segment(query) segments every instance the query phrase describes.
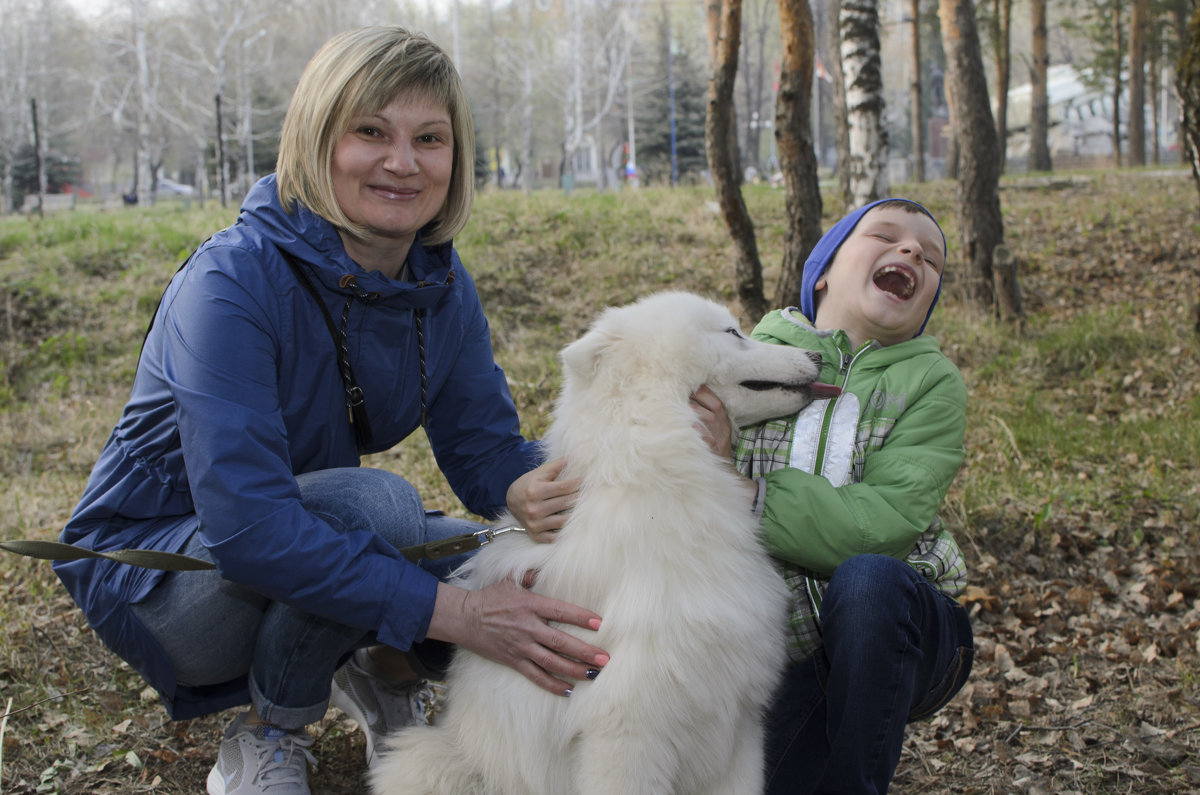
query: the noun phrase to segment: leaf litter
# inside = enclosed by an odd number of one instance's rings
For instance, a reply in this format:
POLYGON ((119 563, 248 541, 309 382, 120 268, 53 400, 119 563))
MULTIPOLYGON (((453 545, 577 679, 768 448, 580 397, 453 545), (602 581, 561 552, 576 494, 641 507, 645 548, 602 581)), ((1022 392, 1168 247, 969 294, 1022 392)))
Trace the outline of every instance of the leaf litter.
MULTIPOLYGON (((1099 503, 1042 510, 1044 494, 1015 494, 953 521, 970 561, 972 584, 963 597, 971 612, 977 647, 973 675, 959 695, 933 718, 910 727, 892 791, 900 793, 1200 793, 1200 535, 1197 531, 1197 487, 1193 485, 1185 502, 1170 502, 1147 494, 1119 506, 1099 503)), ((5 628, 0 658, 0 704, 34 708, 10 716, 3 737, 3 793, 192 793, 200 790, 231 712, 183 722, 169 722, 154 693, 99 643, 76 608, 39 563, 15 561, 0 567, 0 600, 22 606, 5 628)), ((1102 307, 1124 307, 1132 326, 1148 325, 1165 316, 1184 338, 1195 322, 1199 252, 1195 189, 1189 180, 1169 179, 1163 201, 1145 213, 1105 205, 1129 177, 1073 179, 1065 189, 1024 190, 1004 197, 1006 233, 1027 260, 1021 278, 1030 315, 1082 315, 1102 307)), ((1062 382, 1045 384, 1045 402, 1067 422, 1125 423, 1133 416, 1162 417, 1163 407, 1196 400, 1197 364, 1181 354, 1187 347, 1167 340, 1162 351, 1139 357, 1140 368, 1111 382, 1104 373, 1078 377, 1087 360, 1062 359, 1062 382)), ((309 777, 315 795, 364 792, 364 745, 353 724, 332 709, 313 729, 320 766, 309 777)), ((1128 452, 1122 461, 1057 461, 1051 476, 1084 479, 1155 467, 1196 484, 1196 461, 1173 460, 1165 449, 1153 457, 1128 452)), ((1022 448, 1021 431, 997 415, 989 419, 999 450, 969 445, 968 466, 1039 467, 1022 448)), ((914 198, 936 203, 943 184, 913 189, 914 198)), ((964 351, 963 370, 971 384, 973 365, 964 351)))

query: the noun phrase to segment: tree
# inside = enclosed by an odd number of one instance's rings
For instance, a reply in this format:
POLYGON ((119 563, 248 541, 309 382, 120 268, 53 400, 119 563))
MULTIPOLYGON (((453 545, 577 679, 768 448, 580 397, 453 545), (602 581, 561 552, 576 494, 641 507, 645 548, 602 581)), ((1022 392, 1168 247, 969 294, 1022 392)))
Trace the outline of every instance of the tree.
POLYGON ((1049 106, 1047 85, 1049 64, 1046 17, 1047 0, 1031 0, 1032 35, 1031 102, 1031 117, 1030 128, 1031 148, 1029 169, 1036 171, 1052 171, 1052 163, 1048 145, 1049 123, 1049 106))
POLYGON ((1176 69, 1176 86, 1182 109, 1181 125, 1183 136, 1183 144, 1198 191, 1200 191, 1200 6, 1197 6, 1191 16, 1187 31, 1187 37, 1176 69))
POLYGON ((735 290, 741 303, 743 314, 756 319, 766 313, 761 266, 753 223, 740 190, 740 182, 732 154, 731 138, 734 131, 732 113, 741 22, 741 0, 707 0, 706 19, 712 69, 709 85, 705 130, 706 151, 721 214, 730 232, 735 252, 735 290))
POLYGON ((851 205, 856 207, 886 196, 889 190, 887 166, 888 138, 883 122, 884 104, 879 35, 879 20, 876 0, 842 0, 840 18, 842 67, 844 75, 850 155, 845 167, 849 174, 851 197, 851 205))
POLYGON ((913 179, 919 183, 925 181, 925 151, 924 117, 922 113, 922 87, 921 82, 923 73, 921 61, 920 34, 920 0, 910 0, 910 22, 912 26, 909 99, 910 103, 910 123, 912 142, 912 152, 914 172, 913 179))
POLYGON ((808 0, 779 0, 780 26, 784 49, 776 111, 775 130, 784 181, 787 224, 780 280, 775 302, 776 306, 796 306, 800 305, 801 283, 804 261, 821 236, 821 200, 818 181, 817 162, 813 147, 811 115, 815 37, 813 16, 808 0))
POLYGON ((1129 164, 1136 166, 1145 165, 1145 70, 1148 0, 1133 0, 1129 34, 1129 164))
POLYGON ((772 123, 768 121, 770 111, 767 103, 768 71, 768 34, 773 32, 771 10, 776 4, 767 0, 751 0, 747 6, 748 14, 744 26, 747 32, 740 50, 741 61, 740 72, 742 79, 742 125, 743 129, 745 164, 761 173, 765 166, 762 151, 762 139, 764 130, 771 135, 772 123))
POLYGON ((998 191, 999 176, 998 139, 988 99, 987 83, 982 62, 974 10, 971 0, 940 0, 943 45, 947 58, 949 92, 953 109, 952 120, 958 145, 957 203, 961 245, 968 270, 967 297, 979 306, 1006 319, 1018 319, 1021 314, 1020 295, 1015 270, 995 268, 998 254, 1006 263, 1003 224, 998 191))
POLYGON ((995 120, 999 147, 1000 173, 1004 172, 1006 164, 1007 136, 1007 114, 1011 67, 1010 66, 1010 44, 1012 0, 992 0, 992 13, 989 22, 991 42, 996 73, 996 113, 995 120))
POLYGON ((824 28, 826 32, 825 43, 827 49, 829 69, 833 85, 835 138, 837 151, 837 172, 843 204, 848 207, 853 205, 849 171, 846 166, 850 161, 849 129, 848 125, 845 80, 841 54, 840 12, 841 0, 829 0, 830 1, 817 7, 825 9, 826 21, 824 28))
POLYGON ((657 44, 651 49, 655 54, 651 70, 645 74, 649 86, 639 104, 637 118, 637 165, 646 183, 670 185, 674 181, 692 182, 699 180, 707 167, 705 120, 707 103, 703 72, 696 64, 704 59, 695 57, 674 35, 668 7, 664 3, 657 27, 657 44))

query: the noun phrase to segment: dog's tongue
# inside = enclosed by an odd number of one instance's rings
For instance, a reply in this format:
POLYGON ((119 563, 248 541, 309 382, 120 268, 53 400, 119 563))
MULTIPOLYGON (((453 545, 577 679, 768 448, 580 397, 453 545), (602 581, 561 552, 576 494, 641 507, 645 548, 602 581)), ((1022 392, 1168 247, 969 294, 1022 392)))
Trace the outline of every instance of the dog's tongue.
POLYGON ((826 398, 835 398, 841 395, 842 390, 837 386, 820 382, 813 382, 808 385, 811 396, 814 400, 826 398))

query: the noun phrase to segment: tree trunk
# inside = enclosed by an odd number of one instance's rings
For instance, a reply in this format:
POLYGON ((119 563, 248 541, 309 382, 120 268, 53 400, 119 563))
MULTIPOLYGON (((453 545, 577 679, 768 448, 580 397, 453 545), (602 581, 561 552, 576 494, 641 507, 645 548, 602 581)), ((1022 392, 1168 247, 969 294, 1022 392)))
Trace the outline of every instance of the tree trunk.
POLYGON ((1162 107, 1160 103, 1162 84, 1161 85, 1160 55, 1162 51, 1162 36, 1167 32, 1161 22, 1157 22, 1158 29, 1152 39, 1156 43, 1147 49, 1147 71, 1149 78, 1148 95, 1150 99, 1152 125, 1150 130, 1152 163, 1156 166, 1161 164, 1161 155, 1160 148, 1161 132, 1160 123, 1162 107))
POLYGON ((753 322, 762 317, 767 309, 763 291, 762 275, 754 228, 740 190, 736 167, 731 156, 732 111, 740 33, 741 0, 708 0, 706 8, 707 31, 712 63, 705 128, 707 157, 722 216, 730 232, 735 251, 735 288, 742 305, 742 314, 753 322))
POLYGON ((998 191, 999 172, 998 143, 995 124, 991 112, 974 10, 971 0, 940 0, 943 45, 947 59, 947 80, 952 101, 955 136, 959 143, 959 165, 957 187, 958 216, 963 259, 967 265, 967 283, 963 291, 967 299, 1003 318, 1012 319, 1019 317, 1020 307, 1012 302, 1012 296, 1019 294, 1015 288, 1007 292, 997 290, 994 263, 998 248, 1003 245, 1003 224, 998 191))
POLYGON ((1012 0, 994 0, 995 22, 993 46, 993 54, 996 66, 996 125, 998 144, 999 170, 1002 175, 1006 168, 1007 142, 1007 121, 1008 93, 1010 82, 1010 40, 1012 0))
POLYGON ((922 111, 922 103, 920 33, 920 0, 911 0, 910 11, 912 30, 912 42, 910 68, 910 92, 909 90, 913 167, 913 180, 918 183, 925 182, 925 121, 922 111))
POLYGON ((1047 87, 1049 60, 1047 41, 1046 12, 1047 0, 1031 0, 1032 28, 1032 97, 1030 134, 1031 138, 1031 148, 1029 170, 1034 171, 1052 171, 1051 157, 1048 145, 1049 123, 1049 107, 1047 87))
POLYGON ((801 281, 804 261, 820 237, 822 205, 818 182, 817 163, 813 147, 811 109, 815 36, 812 12, 808 0, 779 0, 780 26, 783 55, 775 121, 775 132, 785 187, 786 227, 784 249, 779 286, 775 300, 775 306, 796 306, 800 305, 801 281))
POLYGON ((837 173, 843 204, 848 208, 852 203, 848 164, 850 159, 849 133, 847 115, 845 77, 841 53, 840 12, 840 0, 829 0, 827 10, 829 17, 827 28, 827 46, 830 54, 829 69, 832 79, 834 102, 834 116, 837 154, 837 173))
POLYGON ((36 212, 39 217, 44 217, 46 189, 47 182, 45 168, 45 162, 43 156, 37 100, 31 97, 30 102, 31 126, 33 138, 33 149, 35 168, 35 181, 37 188, 37 205, 36 212))
POLYGON ((1114 159, 1114 167, 1121 167, 1120 105, 1120 98, 1122 85, 1121 72, 1121 61, 1120 54, 1123 50, 1122 44, 1120 8, 1120 0, 1114 0, 1112 14, 1115 58, 1112 89, 1113 116, 1112 121, 1112 135, 1114 159))
POLYGON ((134 189, 139 203, 144 206, 154 203, 150 147, 151 109, 150 73, 147 48, 145 10, 146 12, 146 0, 130 0, 133 19, 134 53, 137 66, 137 101, 135 184, 134 189))
POLYGON ((1176 87, 1181 107, 1181 125, 1184 149, 1191 168, 1198 191, 1200 191, 1200 5, 1193 11, 1188 27, 1186 40, 1182 49, 1176 72, 1176 87))
POLYGON ((851 206, 858 207, 887 195, 889 191, 887 168, 888 139, 883 123, 884 104, 879 35, 879 22, 876 0, 842 0, 840 21, 850 152, 850 159, 846 166, 849 173, 851 194, 851 206))
MULTIPOLYGON (((533 149, 533 78, 532 55, 522 59, 521 124, 521 148, 523 165, 520 182, 524 195, 531 195, 534 176, 533 149)), ((530 54, 534 52, 532 28, 533 0, 526 0, 524 11, 524 35, 525 51, 530 54)), ((632 93, 626 100, 632 104, 632 93)), ((631 149, 634 143, 631 139, 630 143, 631 149)))
POLYGON ((1145 165, 1145 76, 1146 44, 1146 23, 1148 0, 1133 0, 1129 36, 1129 61, 1130 65, 1128 125, 1129 129, 1129 165, 1138 166, 1145 165))

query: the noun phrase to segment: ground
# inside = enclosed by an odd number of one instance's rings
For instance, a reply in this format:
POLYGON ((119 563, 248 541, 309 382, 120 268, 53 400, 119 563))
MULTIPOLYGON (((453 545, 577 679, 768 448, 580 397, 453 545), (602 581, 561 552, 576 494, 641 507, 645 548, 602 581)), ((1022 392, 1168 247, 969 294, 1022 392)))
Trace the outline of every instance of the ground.
MULTIPOLYGON (((1200 793, 1200 556, 1194 462, 1164 456, 1151 462, 1117 450, 1106 461, 1054 461, 1061 476, 1086 479, 1107 468, 1131 478, 1148 467, 1164 468, 1193 483, 1189 497, 1175 501, 1134 489, 1121 491, 1121 525, 1112 522, 1113 506, 1098 502, 1039 512, 1042 495, 1022 493, 971 508, 961 536, 973 583, 965 595, 976 636, 975 668, 966 687, 934 718, 911 727, 892 791, 902 793, 1200 793)), ((172 724, 133 671, 118 666, 41 563, 16 558, 0 566, 0 603, 22 603, 5 625, 0 670, 0 713, 15 689, 19 695, 1 726, 3 793, 197 793, 202 787, 230 713, 172 724), (36 681, 51 699, 35 703, 19 685, 36 681)), ((1006 233, 1024 257, 1022 283, 1030 315, 1086 312, 1110 306, 1133 324, 1150 324, 1156 314, 1189 319, 1169 323, 1183 340, 1196 333, 1200 251, 1194 186, 1176 176, 1165 186, 1167 201, 1144 212, 1115 203, 1106 211, 1089 179, 1009 184, 1004 193, 1006 233)), ((1195 402, 1196 362, 1169 340, 1159 350, 1147 351, 1124 385, 1142 380, 1146 388, 1086 417, 1093 424, 1118 423, 1120 413, 1168 403, 1168 388, 1195 402)), ((332 711, 314 730, 320 767, 311 776, 313 793, 328 795, 363 792, 363 738, 332 711)), ((1070 401, 1092 388, 1097 406, 1106 406, 1102 378, 1076 385, 1071 373, 1037 399, 1070 401)), ((989 466, 994 450, 968 443, 968 466, 989 466)), ((959 363, 970 370, 968 351, 959 363)))

